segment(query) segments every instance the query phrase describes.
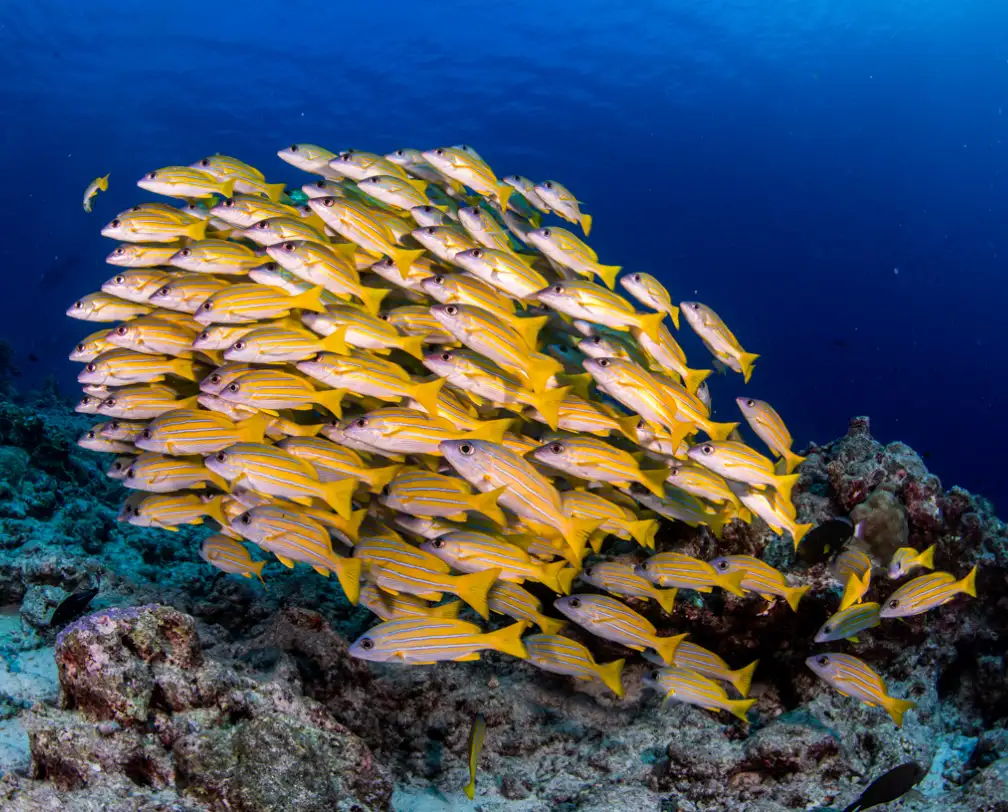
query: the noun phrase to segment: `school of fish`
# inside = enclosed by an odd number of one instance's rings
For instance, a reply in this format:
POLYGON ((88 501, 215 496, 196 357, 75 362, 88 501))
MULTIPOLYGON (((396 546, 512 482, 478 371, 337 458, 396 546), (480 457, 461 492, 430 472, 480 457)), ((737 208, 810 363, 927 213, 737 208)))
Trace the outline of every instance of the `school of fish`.
MULTIPOLYGON (((593 223, 579 199, 558 181, 499 175, 467 145, 376 154, 294 143, 277 155, 311 176, 299 190, 268 181, 260 170, 225 154, 150 171, 137 185, 162 199, 119 212, 100 232, 118 243, 106 257, 118 272, 70 307, 67 314, 97 327, 71 351, 85 392, 76 411, 103 417, 79 442, 113 457, 107 473, 131 490, 118 518, 140 526, 169 530, 210 521, 215 531, 202 542, 201 557, 223 572, 261 579, 267 553, 289 568, 301 563, 337 580, 350 603, 364 605, 382 620, 350 646, 355 658, 404 664, 476 660, 487 649, 519 657, 546 671, 600 682, 621 698, 623 660, 597 663, 588 648, 563 633, 566 623, 644 654, 658 666, 645 680, 671 699, 746 718, 755 662, 737 670, 681 633, 665 636, 633 606, 652 601, 669 613, 681 589, 784 600, 795 612, 807 587, 791 587, 785 575, 754 556, 726 555, 707 562, 675 552, 654 552, 660 518, 720 533, 727 522, 760 519, 797 546, 812 526, 798 522, 791 494, 801 462, 784 421, 767 402, 739 396, 737 408, 768 454, 742 440, 738 423, 712 420, 706 368, 692 368, 674 335, 682 317, 710 352, 714 364, 749 381, 756 361, 711 307, 693 300, 677 304, 656 277, 603 263, 586 241, 593 223), (458 615, 466 606, 484 621, 500 614, 515 621, 494 631, 458 615)), ((851 555, 836 564, 845 588, 840 611, 819 631, 818 642, 851 638, 887 619, 926 612, 962 593, 975 594, 974 578, 933 571, 901 585, 884 604, 863 603, 872 565, 851 555)), ((809 668, 840 691, 885 708, 898 723, 911 703, 894 699, 868 663, 846 654, 820 654, 808 659, 809 668)), ((932 552, 905 548, 893 558, 891 577, 933 566, 932 552)), ((107 175, 87 187, 86 211, 107 175)))

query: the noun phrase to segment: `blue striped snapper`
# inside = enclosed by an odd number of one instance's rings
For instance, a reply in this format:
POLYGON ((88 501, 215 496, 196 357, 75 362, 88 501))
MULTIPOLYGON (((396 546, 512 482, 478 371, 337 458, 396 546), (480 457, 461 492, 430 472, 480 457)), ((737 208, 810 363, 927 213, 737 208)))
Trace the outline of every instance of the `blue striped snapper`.
POLYGON ((598 493, 578 488, 561 494, 563 510, 571 516, 601 522, 597 533, 615 535, 623 539, 633 539, 642 547, 653 550, 655 546, 655 535, 658 529, 658 522, 654 519, 641 519, 628 507, 614 503, 598 493))
POLYGON ((209 238, 182 247, 170 257, 167 264, 191 273, 232 275, 243 276, 264 261, 262 255, 246 245, 228 240, 209 238))
POLYGON ((523 302, 548 285, 547 279, 534 267, 529 258, 514 253, 509 250, 478 247, 473 247, 456 252, 452 258, 452 262, 474 276, 505 294, 523 302))
POLYGON ((484 619, 489 619, 488 594, 500 571, 494 568, 463 575, 451 575, 413 563, 406 564, 369 561, 365 574, 367 578, 382 590, 395 594, 406 593, 431 601, 440 601, 445 593, 453 594, 469 605, 484 619))
POLYGON ((662 324, 657 333, 657 338, 652 338, 637 328, 631 328, 631 335, 651 361, 651 368, 673 373, 678 376, 689 393, 696 395, 710 409, 709 393, 706 402, 702 396, 702 389, 706 389, 705 381, 713 372, 709 369, 693 369, 688 366, 685 353, 666 326, 662 324))
POLYGON ((122 454, 135 452, 135 448, 131 442, 106 437, 101 434, 103 428, 109 424, 102 423, 96 425, 78 437, 77 443, 80 447, 95 451, 122 454))
POLYGON ((302 294, 290 296, 274 288, 257 284, 232 284, 214 293, 201 303, 194 313, 194 318, 202 324, 223 323, 246 323, 266 319, 282 318, 290 315, 292 310, 303 309, 324 313, 325 308, 321 302, 322 286, 317 286, 302 294))
POLYGON ((621 286, 639 302, 645 306, 668 315, 677 329, 679 329, 679 309, 672 301, 669 293, 658 279, 651 274, 643 273, 632 273, 620 279, 621 286))
POLYGON ((858 634, 865 629, 875 627, 880 624, 880 604, 873 602, 856 604, 834 614, 820 627, 814 639, 818 643, 828 642, 843 639, 858 642, 858 634))
POLYGON ((562 184, 555 180, 547 180, 534 186, 533 191, 544 204, 552 211, 567 221, 580 225, 585 236, 589 235, 592 224, 592 216, 580 211, 580 200, 562 184))
POLYGON ((657 342, 659 329, 665 316, 664 312, 646 313, 636 311, 633 306, 618 294, 587 280, 564 280, 550 285, 537 293, 536 298, 541 302, 575 319, 581 319, 617 330, 629 332, 632 328, 636 328, 657 342))
POLYGON ((387 355, 392 348, 400 349, 419 359, 423 358, 424 337, 404 335, 396 327, 384 320, 353 306, 347 305, 330 305, 323 314, 305 313, 301 319, 308 328, 323 336, 341 335, 343 342, 352 347, 368 350, 380 355, 387 355))
POLYGON ((505 615, 517 620, 526 621, 538 627, 544 634, 557 634, 566 625, 566 621, 550 618, 542 613, 542 605, 539 599, 518 584, 498 579, 488 593, 488 606, 492 612, 505 615))
POLYGON ((651 582, 635 572, 634 565, 623 561, 609 560, 596 562, 586 565, 579 576, 585 582, 618 596, 647 600, 652 599, 656 601, 664 612, 671 613, 678 589, 661 590, 654 586, 651 582))
MULTIPOLYGON (((683 642, 677 647, 673 663, 675 667, 691 670, 711 679, 729 683, 745 698, 748 694, 759 659, 740 669, 732 670, 724 659, 715 653, 687 640, 683 642)), ((658 665, 663 665, 658 657, 645 651, 644 658, 658 665)))
POLYGON ((668 588, 691 589, 702 592, 710 592, 715 585, 735 595, 743 595, 741 584, 745 573, 739 571, 722 573, 709 563, 680 553, 664 552, 651 556, 635 568, 635 572, 648 580, 655 585, 668 588))
POLYGON ((224 415, 203 409, 176 409, 160 415, 138 431, 134 441, 137 447, 146 451, 175 456, 203 455, 215 452, 239 442, 262 443, 265 429, 265 418, 261 415, 254 415, 239 423, 233 422, 224 415))
POLYGON ((150 493, 135 501, 124 506, 121 518, 137 526, 158 528, 173 531, 177 531, 179 525, 193 525, 202 524, 205 517, 213 518, 219 524, 223 525, 225 521, 222 511, 222 496, 203 497, 197 494, 183 492, 181 493, 150 493))
POLYGON ((227 361, 269 364, 279 364, 307 359, 323 352, 347 354, 348 350, 342 331, 336 331, 323 338, 308 330, 287 326, 262 326, 244 333, 225 349, 223 356, 227 361))
POLYGON ((394 407, 385 407, 348 420, 343 436, 389 452, 399 454, 440 456, 439 443, 444 440, 459 439, 482 439, 498 443, 502 442, 504 433, 513 421, 506 419, 485 422, 470 430, 458 430, 447 418, 433 417, 419 410, 394 407))
POLYGON ((598 679, 619 698, 623 698, 624 692, 621 676, 625 660, 620 659, 604 664, 597 663, 587 648, 578 642, 563 636, 547 634, 533 634, 525 637, 524 641, 528 654, 528 661, 539 669, 552 673, 572 676, 580 680, 589 680, 598 679))
POLYGON ((511 251, 511 241, 505 228, 485 209, 479 205, 460 208, 457 212, 460 224, 473 239, 486 248, 504 251, 511 251))
POLYGON ((402 465, 371 466, 354 450, 323 438, 311 436, 307 437, 287 437, 276 444, 278 448, 312 465, 321 481, 351 478, 359 481, 373 493, 379 493, 394 477, 402 469, 402 465))
POLYGON ((207 468, 199 458, 183 458, 163 455, 155 453, 144 453, 136 457, 126 473, 123 482, 128 488, 147 491, 154 493, 166 493, 193 488, 204 488, 211 485, 224 491, 228 490, 227 482, 215 472, 207 468))
POLYGON ((507 202, 513 190, 508 184, 500 182, 488 164, 472 150, 468 150, 460 146, 434 148, 421 152, 423 159, 444 177, 469 187, 484 197, 493 198, 503 211, 507 208, 507 202))
POLYGON ((345 392, 339 389, 318 390, 304 377, 273 368, 259 369, 249 368, 242 362, 231 362, 241 364, 241 367, 227 367, 228 379, 224 378, 220 367, 217 372, 223 384, 213 380, 208 388, 201 383, 201 389, 209 394, 218 394, 222 399, 260 411, 275 415, 277 409, 292 409, 297 410, 310 409, 315 404, 322 406, 339 418, 342 413, 342 403, 345 392))
POLYGON ((760 355, 746 352, 724 322, 710 307, 698 302, 682 302, 679 308, 694 331, 699 336, 713 356, 724 365, 743 375, 744 382, 748 383, 752 373, 753 365, 760 355))
POLYGON ((75 345, 69 356, 69 360, 86 363, 93 360, 103 353, 117 346, 107 339, 108 329, 100 329, 85 337, 75 345))
POLYGON ((128 320, 137 316, 149 314, 154 308, 152 305, 124 300, 103 291, 98 291, 87 295, 76 301, 66 310, 66 315, 79 320, 95 322, 111 322, 128 320))
POLYGON ((717 682, 692 669, 679 667, 667 667, 655 670, 645 678, 645 683, 651 685, 664 694, 664 704, 673 700, 695 705, 711 711, 726 710, 744 722, 748 723, 747 713, 757 699, 730 699, 724 687, 717 682))
POLYGON ((776 457, 782 457, 785 461, 785 472, 789 474, 806 459, 791 450, 793 440, 789 431, 780 416, 768 402, 746 397, 738 397, 736 401, 748 424, 773 453, 776 457))
POLYGON ((372 628, 349 647, 350 656, 376 662, 396 662, 413 665, 430 664, 441 661, 471 661, 480 659, 480 652, 486 650, 499 651, 524 660, 528 656, 520 637, 528 626, 521 621, 491 633, 485 633, 475 624, 448 618, 403 618, 384 622, 372 628))
POLYGON ((780 475, 776 473, 773 463, 767 458, 743 443, 730 440, 710 441, 692 446, 688 452, 689 459, 719 474, 727 479, 758 488, 772 487, 786 500, 790 501, 791 491, 799 476, 798 474, 780 475))
POLYGON ((530 454, 531 458, 563 473, 594 482, 605 482, 626 486, 633 482, 640 484, 659 496, 664 496, 664 483, 669 473, 667 468, 644 470, 631 454, 615 447, 596 437, 582 435, 557 439, 539 447, 530 454))
POLYGON ((114 347, 86 364, 77 377, 78 383, 114 387, 145 383, 156 383, 166 380, 169 376, 183 380, 197 381, 208 371, 203 367, 196 367, 191 360, 167 356, 136 352, 118 347, 114 347))
POLYGON ((423 617, 455 619, 462 604, 458 601, 435 605, 407 593, 392 594, 383 591, 366 581, 361 588, 359 603, 383 620, 388 620, 423 617))
POLYGON ((960 594, 976 597, 976 581, 977 567, 975 566, 962 580, 957 580, 952 574, 945 572, 932 572, 918 577, 901 586, 882 603, 881 618, 897 617, 901 618, 920 614, 947 603, 960 594))
POLYGON ((178 250, 179 244, 174 242, 163 244, 156 243, 152 244, 132 243, 126 242, 120 244, 107 255, 106 262, 113 265, 126 268, 151 268, 164 265, 178 250))
POLYGON ((806 659, 806 665, 819 677, 841 693, 859 700, 871 706, 883 707, 889 714, 897 726, 902 726, 903 716, 907 710, 916 707, 916 703, 908 700, 902 700, 889 695, 882 677, 865 662, 851 655, 835 653, 830 653, 812 656, 806 659))
POLYGON ((380 498, 381 503, 395 510, 419 516, 440 517, 463 521, 468 510, 481 513, 499 525, 504 525, 506 520, 497 503, 505 491, 502 486, 486 492, 473 493, 470 486, 464 479, 443 475, 414 468, 407 468, 400 471, 387 485, 380 498))
POLYGON ((190 324, 171 321, 168 313, 164 311, 155 311, 151 314, 119 325, 103 334, 108 344, 142 353, 187 358, 192 356, 191 350, 197 335, 198 324, 194 321, 190 324))
POLYGON ((101 289, 104 293, 125 301, 146 305, 148 297, 172 278, 173 274, 165 269, 156 267, 146 267, 123 270, 107 280, 102 284, 101 289))
POLYGON ((262 576, 262 571, 265 565, 265 561, 253 561, 246 547, 233 539, 222 534, 214 534, 203 540, 200 550, 200 557, 207 562, 224 572, 241 575, 246 578, 256 577, 265 585, 262 576))
POLYGON ((731 555, 719 557, 710 562, 711 566, 722 575, 742 572, 743 576, 741 586, 743 590, 757 593, 769 601, 775 596, 784 598, 793 611, 797 611, 798 604, 802 596, 809 590, 810 586, 792 587, 788 584, 783 573, 761 560, 751 555, 731 555))
POLYGON ((570 231, 556 227, 544 227, 531 230, 526 236, 526 241, 538 249, 551 260, 576 273, 589 278, 596 276, 602 279, 611 291, 615 288, 615 280, 622 266, 601 264, 598 260, 597 253, 570 231))
POLYGON ((935 544, 920 552, 910 547, 902 547, 895 551, 889 564, 888 575, 890 579, 899 579, 914 569, 921 567, 929 570, 934 568, 934 558, 935 544))
POLYGON ((207 198, 216 195, 228 198, 234 194, 234 179, 218 180, 203 170, 185 166, 168 166, 149 172, 136 182, 140 188, 154 193, 177 198, 207 198))

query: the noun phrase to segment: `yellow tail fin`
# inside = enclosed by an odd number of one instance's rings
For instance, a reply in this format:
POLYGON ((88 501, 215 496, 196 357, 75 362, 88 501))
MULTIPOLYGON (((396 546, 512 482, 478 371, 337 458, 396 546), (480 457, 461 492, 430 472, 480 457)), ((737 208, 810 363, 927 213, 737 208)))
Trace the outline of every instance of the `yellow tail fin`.
POLYGON ((745 384, 750 381, 754 363, 760 356, 757 354, 743 352, 739 357, 739 363, 741 367, 745 384))
POLYGON ((660 498, 664 498, 665 494, 664 488, 666 480, 669 474, 669 470, 665 468, 660 469, 640 470, 640 478, 639 483, 660 498))
POLYGON ((561 387, 554 389, 547 389, 539 393, 535 393, 532 400, 535 407, 552 430, 557 431, 559 423, 559 409, 569 392, 571 387, 561 387))
POLYGON ((536 621, 542 633, 553 635, 559 634, 562 629, 566 626, 566 621, 554 619, 540 613, 536 621))
POLYGON ((273 202, 279 202, 280 199, 285 190, 285 183, 277 183, 275 184, 265 184, 265 191, 268 199, 273 202))
POLYGON ((805 586, 790 588, 785 595, 785 599, 793 611, 797 611, 798 605, 801 599, 810 588, 811 585, 805 585, 805 586))
POLYGON ((174 376, 187 380, 194 381, 201 380, 202 376, 192 361, 179 358, 171 361, 171 371, 174 376))
POLYGON ((577 564, 583 559, 585 547, 589 538, 599 527, 602 522, 592 519, 570 518, 568 529, 564 536, 577 564))
POLYGON ((725 704, 724 709, 728 711, 742 721, 748 723, 747 712, 755 703, 757 699, 742 699, 738 700, 728 700, 725 704))
POLYGON ((566 560, 562 559, 542 566, 540 576, 541 582, 553 591, 564 595, 569 594, 573 580, 577 573, 575 569, 568 567, 566 560))
POLYGON ((696 394, 700 385, 708 376, 712 374, 712 370, 707 369, 703 370, 696 370, 685 368, 684 386, 690 394, 696 394))
POLYGON ((370 314, 376 316, 379 314, 382 302, 391 290, 384 288, 374 288, 361 285, 358 290, 357 294, 361 300, 366 311, 370 314))
POLYGON ((538 335, 543 326, 548 322, 549 316, 543 316, 524 318, 512 318, 509 322, 510 326, 519 334, 531 351, 535 351, 539 348, 538 335))
POLYGON ((98 179, 97 187, 103 191, 107 191, 108 187, 108 180, 110 173, 98 179))
POLYGON ((623 698, 624 694, 621 677, 625 661, 623 658, 615 661, 597 666, 597 674, 599 679, 619 698, 623 698))
POLYGON ((353 477, 320 484, 320 491, 323 499, 344 519, 350 519, 352 511, 351 501, 357 482, 353 477))
POLYGON ((934 559, 935 545, 932 545, 924 550, 918 557, 918 564, 923 567, 930 570, 934 570, 934 559))
POLYGON ((806 460, 806 457, 796 454, 789 449, 785 449, 783 455, 786 461, 786 473, 790 474, 794 471, 796 467, 806 460))
POLYGON ((402 279, 407 279, 412 264, 424 254, 425 249, 411 250, 392 247, 390 250, 390 255, 400 273, 402 279))
POLYGON ((360 559, 339 557, 334 559, 333 566, 340 584, 349 602, 355 606, 359 603, 361 570, 362 564, 360 559))
POLYGON ((957 584, 958 590, 972 597, 977 597, 976 586, 976 582, 977 566, 974 566, 970 572, 957 584))
POLYGON ((239 434, 239 441, 260 444, 264 443, 264 436, 266 428, 266 419, 264 415, 257 413, 235 424, 239 434))
POLYGON ((903 717, 906 711, 916 707, 916 703, 909 700, 903 700, 892 697, 887 697, 884 707, 898 727, 902 727, 903 717))
POLYGON ((227 492, 230 490, 230 486, 224 478, 214 472, 207 469, 205 477, 205 481, 213 485, 222 491, 227 492))
POLYGON ((649 338, 656 342, 660 342, 660 329, 663 323, 665 314, 662 310, 654 313, 642 314, 638 315, 638 325, 642 332, 649 338))
POLYGON ((418 384, 414 386, 410 396, 420 404, 431 417, 437 417, 439 413, 439 407, 438 403, 441 390, 445 382, 444 378, 436 378, 436 379, 418 384))
POLYGON ((798 473, 781 476, 776 476, 774 486, 780 497, 787 501, 792 501, 792 491, 793 487, 797 482, 800 476, 798 473))
POLYGON ((483 636, 483 642, 490 649, 508 654, 521 659, 527 659, 528 653, 521 638, 529 625, 526 621, 519 621, 511 625, 487 634, 483 636))
POLYGON ((621 266, 596 264, 593 270, 604 282, 610 290, 614 290, 617 277, 622 268, 621 266))
POLYGON ((228 527, 228 522, 223 512, 223 496, 219 495, 207 500, 204 506, 205 515, 215 520, 221 527, 228 527))
POLYGON ((626 417, 616 418, 616 422, 618 425, 618 430, 633 443, 638 443, 639 437, 638 438, 637 428, 640 423, 641 418, 637 415, 630 415, 626 417))
POLYGON ((487 594, 502 571, 498 568, 493 568, 474 573, 454 577, 454 592, 457 596, 480 614, 485 620, 489 619, 489 609, 487 601, 487 594))
POLYGON ((591 229, 593 221, 592 215, 586 214, 582 214, 580 224, 582 228, 584 236, 589 236, 591 229))
POLYGON ((315 286, 304 292, 290 298, 290 309, 296 308, 321 313, 325 313, 325 307, 321 299, 324 289, 321 285, 315 286))
POLYGON ((804 537, 814 526, 812 523, 805 523, 801 524, 794 524, 792 535, 793 533, 794 546, 796 550, 801 541, 804 537))
POLYGON ((624 527, 634 540, 641 546, 651 550, 655 549, 655 537, 660 523, 655 519, 643 519, 645 520, 626 521, 624 527))
POLYGON ((534 353, 528 357, 525 373, 532 393, 541 394, 546 391, 550 379, 556 374, 563 371, 562 365, 551 357, 538 353, 534 353))
POLYGON ((328 410, 338 419, 342 419, 342 400, 346 392, 341 389, 334 389, 330 390, 320 390, 314 393, 314 401, 328 410))
POLYGON ((591 400, 591 389, 594 380, 589 372, 576 374, 557 373, 556 377, 557 383, 561 386, 568 386, 572 393, 587 400, 591 400))
POLYGON ((345 338, 347 330, 346 326, 339 326, 330 335, 320 340, 319 345, 322 352, 330 352, 341 355, 345 355, 349 354, 349 349, 346 343, 345 338))
POLYGON ((727 440, 735 429, 740 425, 736 422, 732 423, 721 423, 710 421, 705 421, 703 427, 712 440, 719 441, 727 440))
POLYGON ((361 509, 352 512, 350 518, 338 524, 337 529, 345 535, 355 544, 359 539, 360 528, 368 513, 367 509, 361 509))
POLYGON ((483 493, 473 493, 469 499, 469 509, 480 512, 492 521, 501 526, 507 525, 507 520, 497 502, 498 498, 506 492, 506 488, 502 487, 494 490, 483 493))
POLYGON ((669 637, 659 637, 655 638, 653 648, 666 665, 673 665, 674 654, 678 646, 688 635, 686 633, 669 637))
POLYGON ((506 183, 498 183, 496 188, 495 195, 501 208, 502 212, 507 210, 507 205, 511 194, 515 189, 506 183))
POLYGON ((745 593, 740 584, 744 580, 746 573, 745 569, 735 572, 718 574, 714 581, 715 585, 719 586, 726 591, 738 596, 743 596, 745 593))
POLYGON ((850 573, 844 589, 840 604, 839 611, 843 611, 858 602, 867 590, 868 585, 866 582, 870 577, 870 571, 865 573, 865 581, 858 577, 856 573, 850 573))
POLYGON ((368 488, 372 493, 380 493, 383 488, 394 478, 403 467, 401 464, 396 464, 368 470, 367 476, 368 488))
POLYGON ((234 194, 235 178, 228 178, 220 184, 219 194, 226 198, 231 198, 234 194))
POLYGON ((251 570, 256 576, 264 586, 266 586, 261 574, 266 562, 264 561, 259 561, 257 562, 253 562, 251 570))
POLYGON ((176 401, 173 405, 175 409, 198 409, 200 406, 198 399, 200 395, 193 395, 193 396, 176 401))
POLYGON ((666 589, 654 588, 653 596, 664 612, 669 613, 673 612, 674 604, 678 590, 678 588, 666 589))
POLYGON ((511 425, 513 419, 508 418, 482 422, 474 429, 464 434, 462 439, 477 439, 484 440, 498 444, 502 444, 504 435, 511 425))
POLYGON ((747 697, 756 667, 758 666, 759 660, 755 660, 745 667, 728 673, 729 680, 742 697, 747 697))
POLYGON ((208 224, 208 220, 198 220, 198 221, 187 226, 184 230, 184 235, 192 239, 197 241, 205 239, 206 232, 208 224))
POLYGON ((430 617, 453 619, 457 618, 460 609, 462 605, 460 601, 451 601, 451 602, 432 607, 429 611, 430 617))
POLYGON ((399 339, 398 347, 405 352, 416 358, 422 360, 424 355, 423 347, 425 342, 425 336, 405 336, 399 339))
POLYGON ((667 312, 676 329, 678 330, 680 326, 680 311, 679 307, 673 304, 669 304, 667 312))

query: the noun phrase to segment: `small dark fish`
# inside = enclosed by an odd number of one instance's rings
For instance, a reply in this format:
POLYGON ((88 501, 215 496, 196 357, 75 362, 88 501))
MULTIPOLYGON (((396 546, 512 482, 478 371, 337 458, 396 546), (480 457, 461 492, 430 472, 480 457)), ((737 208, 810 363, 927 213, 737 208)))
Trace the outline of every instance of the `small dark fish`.
POLYGON ((916 784, 920 782, 927 772, 919 763, 911 761, 898 766, 885 773, 873 781, 855 801, 846 808, 843 812, 860 812, 898 799, 908 793, 916 784))
POLYGON ((84 612, 93 599, 98 593, 99 589, 95 587, 77 592, 70 595, 59 604, 55 610, 49 623, 50 628, 60 627, 74 620, 84 612))
POLYGON ((798 558, 804 563, 809 566, 825 561, 832 554, 838 551, 851 537, 854 533, 854 526, 852 521, 844 516, 824 521, 807 533, 798 549, 798 558))
POLYGON ((474 719, 468 742, 468 752, 470 781, 463 789, 470 800, 474 799, 475 794, 477 762, 483 745, 486 728, 486 724, 482 715, 478 714, 474 719))

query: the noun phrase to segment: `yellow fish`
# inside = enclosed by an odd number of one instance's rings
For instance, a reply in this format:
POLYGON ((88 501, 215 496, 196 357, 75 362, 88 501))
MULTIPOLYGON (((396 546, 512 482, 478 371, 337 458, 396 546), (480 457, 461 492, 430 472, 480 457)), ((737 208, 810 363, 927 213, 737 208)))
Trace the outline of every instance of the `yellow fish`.
POLYGON ((85 212, 91 213, 92 209, 92 201, 97 195, 99 191, 104 191, 108 189, 108 182, 109 174, 99 177, 90 182, 85 190, 83 198, 83 208, 85 212))
POLYGON ((736 400, 746 420, 755 433, 759 436, 775 455, 784 458, 786 466, 785 472, 789 474, 806 459, 791 450, 792 440, 791 434, 777 412, 767 402, 746 397, 738 397, 736 400))

